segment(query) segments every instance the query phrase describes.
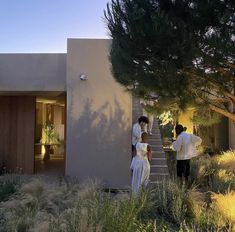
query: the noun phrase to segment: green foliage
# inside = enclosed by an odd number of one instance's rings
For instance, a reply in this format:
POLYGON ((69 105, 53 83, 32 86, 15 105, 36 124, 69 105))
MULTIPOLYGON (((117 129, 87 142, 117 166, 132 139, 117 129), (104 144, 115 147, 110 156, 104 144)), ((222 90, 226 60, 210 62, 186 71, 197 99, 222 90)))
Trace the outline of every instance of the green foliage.
POLYGON ((157 184, 155 190, 155 196, 154 200, 156 201, 156 205, 158 213, 164 217, 166 217, 172 221, 173 223, 177 223, 178 225, 184 220, 185 220, 186 215, 188 212, 188 210, 186 202, 187 198, 186 194, 187 194, 184 188, 180 188, 175 182, 164 182, 157 184))
POLYGON ((197 108, 199 109, 195 112, 193 117, 192 120, 193 123, 198 126, 204 126, 208 127, 213 125, 219 123, 221 118, 221 115, 215 112, 211 111, 209 107, 207 106, 201 106, 201 108, 197 108))
POLYGON ((58 143, 58 144, 60 143, 59 134, 55 131, 54 124, 50 123, 46 123, 43 127, 43 132, 44 132, 43 134, 42 143, 51 144, 58 143))
POLYGON ((209 106, 212 110, 229 117, 234 120, 234 115, 227 107, 227 103, 233 99, 229 94, 233 94, 234 85, 235 61, 235 48, 234 44, 235 26, 235 2, 231 0, 226 1, 214 0, 205 1, 201 0, 186 1, 158 0, 112 0, 107 6, 105 13, 108 28, 113 41, 110 56, 114 76, 117 81, 132 91, 134 95, 142 97, 147 95, 152 92, 156 93, 159 97, 159 104, 167 100, 175 103, 177 109, 184 110, 189 106, 194 105, 200 109, 201 104, 209 106))

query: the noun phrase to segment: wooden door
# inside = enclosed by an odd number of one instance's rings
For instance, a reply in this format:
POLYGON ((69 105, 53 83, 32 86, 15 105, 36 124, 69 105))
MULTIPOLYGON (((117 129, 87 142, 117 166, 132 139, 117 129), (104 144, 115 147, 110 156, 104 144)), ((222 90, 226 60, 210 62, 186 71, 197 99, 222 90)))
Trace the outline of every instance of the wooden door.
POLYGON ((31 174, 34 173, 34 148, 35 126, 35 114, 36 100, 34 96, 0 96, 0 161, 0 168, 5 167, 7 171, 12 172, 22 170, 23 173, 31 174))

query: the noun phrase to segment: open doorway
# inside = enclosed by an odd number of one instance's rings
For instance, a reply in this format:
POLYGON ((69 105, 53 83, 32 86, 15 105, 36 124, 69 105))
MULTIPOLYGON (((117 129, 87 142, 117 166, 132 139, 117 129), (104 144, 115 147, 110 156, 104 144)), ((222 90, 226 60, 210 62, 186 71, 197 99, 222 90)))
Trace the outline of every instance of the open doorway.
POLYGON ((66 98, 65 94, 55 97, 36 97, 36 112, 35 135, 35 174, 52 175, 64 175, 65 165, 65 102, 66 98))

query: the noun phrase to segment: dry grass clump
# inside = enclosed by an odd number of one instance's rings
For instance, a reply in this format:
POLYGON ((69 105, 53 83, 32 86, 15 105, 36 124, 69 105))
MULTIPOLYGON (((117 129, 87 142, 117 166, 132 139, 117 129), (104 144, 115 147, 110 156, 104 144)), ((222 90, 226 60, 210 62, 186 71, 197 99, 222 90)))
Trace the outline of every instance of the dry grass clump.
POLYGON ((211 205, 209 198, 206 193, 201 192, 193 185, 189 190, 184 186, 179 186, 176 182, 172 181, 165 181, 156 185, 153 192, 153 199, 152 199, 155 203, 156 218, 164 220, 164 225, 167 225, 167 223, 173 223, 167 229, 166 231, 211 231, 211 232, 218 231, 228 231, 228 225, 226 219, 222 216, 220 212, 216 211, 214 205, 211 205))
POLYGON ((210 156, 205 155, 201 155, 193 159, 192 158, 191 166, 192 178, 192 182, 197 184, 202 189, 205 191, 221 192, 221 193, 225 192, 229 189, 235 189, 235 171, 231 172, 235 160, 234 151, 229 151, 211 158, 210 156))
POLYGON ((229 172, 231 172, 235 174, 235 151, 233 150, 228 150, 230 151, 223 152, 220 156, 219 154, 216 158, 217 163, 224 169, 225 169, 229 172))
POLYGON ((83 232, 96 231, 115 231, 120 232, 127 231, 153 231, 154 225, 154 220, 149 219, 145 221, 141 219, 141 215, 147 215, 143 212, 151 211, 149 201, 148 193, 142 193, 137 197, 127 196, 127 194, 119 194, 118 198, 109 193, 103 192, 101 186, 95 182, 88 181, 84 184, 79 185, 75 183, 71 184, 70 183, 59 185, 50 185, 38 180, 34 180, 22 186, 17 195, 13 198, 0 204, 0 231, 4 232, 17 231, 26 231, 75 232, 79 231, 83 232))
POLYGON ((202 155, 192 160, 192 171, 193 183, 190 188, 180 185, 174 180, 167 180, 156 184, 150 189, 141 193, 137 196, 133 196, 129 193, 120 193, 116 195, 110 193, 104 192, 101 183, 90 180, 81 184, 74 180, 66 180, 59 183, 46 183, 38 179, 13 181, 10 176, 1 177, 0 182, 5 183, 10 183, 10 186, 17 187, 14 192, 9 191, 7 197, 4 201, 0 202, 0 232, 10 232, 14 231, 25 232, 31 231, 56 232, 89 232, 93 231, 100 232, 112 231, 119 232, 145 232, 180 231, 207 231, 211 232, 218 231, 225 232, 234 230, 235 216, 235 174, 229 169, 232 167, 227 160, 232 163, 234 157, 230 151, 225 154, 226 158, 221 156, 211 157, 202 155))
POLYGON ((213 193, 212 197, 213 203, 212 203, 214 207, 215 211, 219 212, 229 224, 231 229, 234 229, 231 231, 235 231, 235 191, 231 191, 224 194, 219 194, 213 193))
POLYGON ((198 191, 194 185, 191 189, 189 189, 187 194, 188 198, 187 203, 188 201, 188 207, 190 207, 194 219, 198 221, 199 221, 204 213, 206 209, 206 204, 205 197, 204 193, 198 191))
POLYGON ((208 155, 199 155, 199 156, 192 159, 191 162, 191 176, 192 182, 196 183, 197 184, 207 186, 212 174, 213 174, 215 167, 212 167, 212 160, 210 156, 208 155))
MULTIPOLYGON (((62 187, 56 188, 47 185, 39 180, 35 179, 27 184, 23 184, 18 194, 8 201, 1 204, 0 210, 4 211, 5 219, 5 223, 2 225, 5 229, 5 231, 28 231, 32 230, 38 226, 43 227, 48 224, 48 221, 50 217, 50 214, 55 214, 59 212, 61 208, 60 202, 62 202, 63 196, 62 187)), ((72 201, 70 204, 72 205, 72 201)), ((66 203, 66 205, 70 205, 66 203)))

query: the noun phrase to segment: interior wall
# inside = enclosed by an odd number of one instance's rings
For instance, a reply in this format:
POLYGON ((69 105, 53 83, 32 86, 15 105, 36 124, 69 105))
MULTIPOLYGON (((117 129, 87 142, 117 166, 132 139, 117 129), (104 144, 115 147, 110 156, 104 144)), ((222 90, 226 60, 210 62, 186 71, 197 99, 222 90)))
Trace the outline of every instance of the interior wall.
POLYGON ((63 106, 55 105, 54 106, 54 123, 55 129, 59 136, 60 140, 64 140, 64 124, 62 124, 62 117, 64 109, 64 107, 63 106))

